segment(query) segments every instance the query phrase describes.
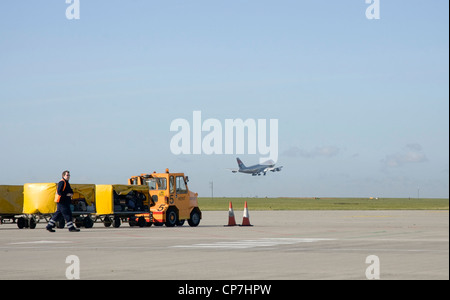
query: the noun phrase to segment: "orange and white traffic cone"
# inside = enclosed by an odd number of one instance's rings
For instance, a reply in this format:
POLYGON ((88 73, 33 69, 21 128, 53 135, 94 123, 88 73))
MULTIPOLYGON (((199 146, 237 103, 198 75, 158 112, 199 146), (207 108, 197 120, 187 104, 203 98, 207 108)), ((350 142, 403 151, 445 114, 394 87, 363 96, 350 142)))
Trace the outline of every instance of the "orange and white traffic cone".
POLYGON ((237 225, 235 219, 234 213, 232 205, 232 203, 230 200, 229 205, 229 218, 228 225, 224 225, 227 226, 235 226, 237 225))
POLYGON ((245 202, 244 213, 243 218, 242 225, 239 226, 254 226, 250 224, 249 217, 247 201, 245 202))

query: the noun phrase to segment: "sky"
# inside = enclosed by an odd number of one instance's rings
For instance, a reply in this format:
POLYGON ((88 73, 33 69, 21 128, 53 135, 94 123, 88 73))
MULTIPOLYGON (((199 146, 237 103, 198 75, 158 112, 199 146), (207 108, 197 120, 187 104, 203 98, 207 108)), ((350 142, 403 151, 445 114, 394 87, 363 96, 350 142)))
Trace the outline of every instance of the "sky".
POLYGON ((2 0, 0 4, 0 184, 18 185, 34 182, 58 182, 63 170, 71 170, 73 183, 113 184, 125 183, 133 175, 169 170, 188 174, 190 188, 202 197, 449 197, 449 2, 442 0, 379 0, 377 8, 364 0, 339 1, 287 0, 164 0, 79 0, 79 6, 72 0, 2 0), (214 146, 221 142, 225 151, 225 120, 254 120, 258 131, 266 134, 266 147, 272 137, 277 143, 277 165, 283 166, 283 171, 260 176, 231 173, 227 168, 237 168, 236 157, 240 157, 246 165, 257 164, 264 153, 257 146, 254 154, 246 143, 256 140, 255 136, 244 135, 246 148, 240 154, 236 148, 230 153, 175 154, 170 144, 179 131, 171 131, 171 124, 180 118, 186 121, 191 149, 215 132, 214 146), (271 135, 268 120, 278 120, 277 130, 271 135), (212 120, 222 127, 204 127, 212 120), (379 19, 367 18, 373 12, 379 12, 379 19), (201 112, 201 120, 195 120, 195 112, 201 112), (258 120, 267 122, 266 128, 259 126, 258 120))

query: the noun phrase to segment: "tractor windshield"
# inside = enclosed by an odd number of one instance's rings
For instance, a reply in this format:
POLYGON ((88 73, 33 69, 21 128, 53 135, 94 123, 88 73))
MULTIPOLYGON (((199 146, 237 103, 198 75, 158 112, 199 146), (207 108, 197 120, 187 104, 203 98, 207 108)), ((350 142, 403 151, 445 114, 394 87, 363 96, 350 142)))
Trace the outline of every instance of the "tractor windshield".
POLYGON ((146 182, 148 185, 150 190, 166 190, 167 185, 167 181, 166 178, 149 178, 151 179, 147 179, 146 182))

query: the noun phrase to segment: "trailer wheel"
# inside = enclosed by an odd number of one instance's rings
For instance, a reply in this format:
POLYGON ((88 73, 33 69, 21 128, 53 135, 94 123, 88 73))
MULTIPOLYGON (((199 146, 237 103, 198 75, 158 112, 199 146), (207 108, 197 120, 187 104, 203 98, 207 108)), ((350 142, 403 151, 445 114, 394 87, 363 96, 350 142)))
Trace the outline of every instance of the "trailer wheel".
POLYGON ((184 218, 183 220, 178 220, 176 225, 179 226, 183 226, 185 222, 184 218))
POLYGON ((135 217, 129 217, 128 222, 130 227, 133 227, 137 225, 138 223, 137 221, 136 223, 135 217))
POLYGON ((23 229, 25 226, 26 221, 25 218, 21 217, 17 219, 17 225, 19 229, 23 229))
POLYGON ((61 217, 60 220, 56 221, 56 227, 60 229, 63 229, 65 225, 65 221, 64 218, 61 217))
POLYGON ((142 216, 138 218, 137 225, 140 227, 144 227, 148 224, 147 223, 145 219, 145 217, 142 216))
POLYGON ((31 229, 35 229, 36 227, 36 222, 34 218, 32 216, 29 220, 29 228, 31 229))
POLYGON ((166 227, 173 227, 177 224, 178 220, 177 212, 173 209, 168 209, 166 213, 166 221, 165 223, 166 227))
POLYGON ((83 224, 85 228, 92 228, 94 224, 93 220, 88 216, 83 219, 83 224))
POLYGON ((115 216, 113 222, 113 227, 115 228, 119 228, 121 224, 121 219, 119 218, 121 217, 115 216))
POLYGON ((201 218, 200 213, 197 209, 195 209, 191 212, 190 217, 189 221, 188 219, 188 223, 191 227, 195 227, 199 225, 200 221, 201 218))
POLYGON ((74 222, 76 227, 79 228, 83 226, 83 218, 81 217, 77 217, 75 218, 75 222, 74 222))
POLYGON ((112 225, 112 221, 110 217, 108 216, 106 216, 103 220, 104 226, 106 227, 110 227, 112 225))

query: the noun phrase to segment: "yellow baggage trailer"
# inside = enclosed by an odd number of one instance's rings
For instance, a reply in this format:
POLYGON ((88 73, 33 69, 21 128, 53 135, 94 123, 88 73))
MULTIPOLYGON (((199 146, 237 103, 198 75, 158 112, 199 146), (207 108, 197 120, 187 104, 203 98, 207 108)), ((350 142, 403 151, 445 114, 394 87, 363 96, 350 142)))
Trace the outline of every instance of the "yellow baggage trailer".
MULTIPOLYGON (((23 187, 23 218, 25 218, 25 223, 28 222, 30 228, 34 228, 43 217, 47 222, 53 213, 55 213, 57 206, 54 200, 57 187, 57 183, 26 183, 23 187)), ((71 207, 72 213, 77 227, 83 226, 87 228, 91 228, 95 221, 95 184, 71 184, 74 194, 71 207)), ((63 228, 65 224, 65 220, 61 219, 57 223, 58 228, 63 228)))
POLYGON ((147 214, 150 212, 150 207, 154 204, 149 195, 149 187, 141 185, 129 186, 131 185, 114 184, 116 185, 96 185, 96 212, 97 216, 103 223, 105 227, 109 227, 112 225, 118 229, 123 221, 129 222, 129 226, 138 225, 143 228, 149 223, 145 217, 141 216, 136 219, 136 215, 147 214))
POLYGON ((21 215, 23 210, 23 186, 13 185, 0 185, 0 225, 7 221, 16 222, 17 216, 21 215))

